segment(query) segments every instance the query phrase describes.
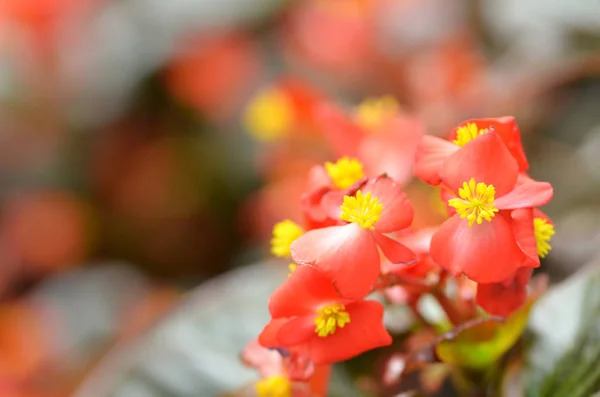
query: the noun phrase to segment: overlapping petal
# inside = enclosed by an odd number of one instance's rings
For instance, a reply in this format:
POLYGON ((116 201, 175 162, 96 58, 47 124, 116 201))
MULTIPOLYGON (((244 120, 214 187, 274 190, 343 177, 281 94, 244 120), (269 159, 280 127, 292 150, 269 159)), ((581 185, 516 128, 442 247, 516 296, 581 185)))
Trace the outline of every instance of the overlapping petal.
POLYGON ((450 142, 455 139, 458 128, 463 127, 470 123, 474 123, 480 129, 493 129, 499 136, 513 157, 517 162, 520 172, 523 172, 527 170, 529 165, 525 154, 521 140, 521 136, 519 128, 513 116, 504 116, 502 117, 494 118, 474 119, 466 120, 453 129, 449 138, 450 142))
POLYGON ((373 232, 373 236, 377 244, 386 258, 389 260, 391 265, 400 265, 400 264, 408 266, 416 263, 417 257, 415 253, 407 247, 401 243, 378 232, 373 232))
POLYGON ((308 232, 294 242, 291 246, 292 257, 296 263, 314 267, 331 277, 337 290, 343 297, 352 298, 359 298, 368 294, 379 275, 379 255, 377 246, 370 231, 361 227, 354 222, 343 226, 334 226, 321 229, 316 229, 308 232))
POLYGON ((277 347, 281 345, 278 339, 278 333, 282 326, 286 324, 290 320, 287 318, 276 318, 271 320, 263 329, 259 335, 258 341, 262 346, 267 347, 277 347))
POLYGON ((446 140, 429 135, 425 135, 417 148, 415 156, 414 175, 425 182, 436 187, 441 182, 440 175, 444 161, 451 155, 461 148, 446 140))
POLYGON ((459 215, 454 215, 442 224, 432 238, 430 250, 433 260, 453 274, 458 275, 463 273, 470 279, 480 283, 488 283, 501 282, 511 276, 522 263, 524 255, 517 244, 509 222, 501 216, 496 216, 492 222, 486 222, 469 228, 467 220, 460 219, 459 215))
POLYGON ((278 342, 283 346, 287 347, 305 343, 314 336, 318 337, 315 332, 314 314, 309 315, 299 316, 286 322, 279 330, 277 337, 278 342))
POLYGON ((377 198, 379 202, 383 207, 380 219, 374 225, 376 230, 383 233, 389 233, 406 228, 411 224, 414 217, 414 209, 407 196, 403 191, 401 185, 391 178, 383 175, 369 181, 361 190, 365 194, 370 193, 377 198))
POLYGON ((272 294, 269 300, 269 311, 273 318, 299 316, 310 314, 314 313, 316 307, 324 302, 340 300, 339 295, 336 290, 330 277, 314 268, 306 266, 298 266, 289 278, 272 294))
POLYGON ((512 226, 514 236, 517 243, 526 256, 522 265, 523 266, 534 268, 540 266, 540 262, 537 249, 537 242, 535 238, 533 216, 534 218, 534 211, 530 207, 525 209, 518 209, 510 212, 510 219, 512 226))
POLYGON ((541 206, 546 204, 553 198, 553 188, 551 184, 547 182, 541 182, 529 180, 517 185, 517 186, 508 193, 500 197, 495 200, 496 207, 499 209, 531 208, 541 206))
POLYGON ((441 179, 443 183, 455 192, 473 177, 477 183, 481 182, 494 186, 496 197, 500 197, 512 190, 516 183, 518 175, 518 166, 515 160, 502 142, 498 134, 492 131, 482 134, 468 143, 445 160, 441 172, 441 179))
POLYGON ((506 281, 501 283, 479 284, 477 289, 476 302, 489 314, 507 317, 524 304, 527 298, 527 285, 532 273, 532 268, 520 268, 513 277, 506 281))

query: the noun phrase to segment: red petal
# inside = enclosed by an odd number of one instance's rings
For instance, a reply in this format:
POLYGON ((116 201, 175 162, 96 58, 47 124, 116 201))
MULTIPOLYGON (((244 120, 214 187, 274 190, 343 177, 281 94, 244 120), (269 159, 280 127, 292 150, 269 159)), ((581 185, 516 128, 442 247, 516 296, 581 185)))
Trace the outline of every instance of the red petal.
POLYGON ((455 192, 473 177, 477 183, 481 182, 495 186, 496 197, 500 197, 513 189, 516 183, 518 175, 518 165, 496 132, 488 132, 476 138, 469 142, 445 161, 441 173, 441 181, 455 192))
POLYGON ((310 231, 299 238, 291 246, 292 257, 296 263, 312 266, 324 272, 331 277, 337 290, 341 296, 349 298, 361 298, 370 292, 379 275, 380 260, 377 246, 369 230, 365 229, 354 223, 341 226, 334 226, 310 231))
POLYGON ((276 319, 272 319, 264 328, 258 337, 258 341, 262 346, 267 347, 277 347, 281 345, 277 338, 277 335, 281 327, 290 320, 286 318, 278 318, 276 319))
POLYGON ((498 134, 511 154, 517 162, 519 167, 519 171, 523 172, 528 169, 528 162, 524 152, 521 140, 521 136, 519 128, 513 116, 503 116, 505 117, 480 119, 470 119, 460 124, 453 130, 449 139, 451 141, 456 139, 456 131, 459 127, 464 126, 469 123, 475 123, 479 129, 484 129, 493 128, 498 134))
POLYGON ((405 265, 411 265, 415 263, 417 258, 414 252, 399 242, 377 232, 372 232, 373 236, 377 244, 385 256, 390 261, 392 265, 404 264, 405 265))
POLYGON ((317 313, 310 315, 302 316, 291 319, 282 326, 279 330, 277 337, 278 340, 282 346, 287 347, 294 346, 308 341, 315 333, 315 328, 314 319, 317 313))
POLYGON ((476 302, 489 314, 507 317, 521 306, 525 301, 527 296, 526 287, 522 286, 515 282, 506 287, 503 283, 479 284, 477 288, 476 302))
POLYGON ((350 323, 346 324, 344 328, 338 328, 334 334, 326 337, 320 337, 316 335, 310 339, 309 344, 312 361, 317 365, 336 362, 345 360, 372 349, 391 344, 392 339, 383 325, 383 307, 380 303, 373 301, 359 301, 354 303, 346 305, 346 309, 350 316, 350 323))
POLYGON ((316 122, 323 135, 329 144, 336 156, 334 157, 342 157, 344 156, 357 157, 358 147, 365 132, 358 126, 345 114, 335 106, 327 104, 319 106, 316 110, 315 115, 316 122))
POLYGON ((522 184, 518 185, 511 191, 495 200, 496 208, 502 209, 528 208, 541 206, 549 202, 553 196, 553 188, 551 184, 547 182, 539 182, 531 180, 522 184))
POLYGON ((414 209, 406 194, 403 191, 401 185, 388 176, 380 176, 369 181, 361 190, 364 194, 371 192, 383 206, 381 217, 374 225, 376 230, 383 233, 390 233, 409 227, 414 217, 414 209))
POLYGON ((305 266, 298 266, 289 278, 272 294, 269 300, 269 311, 273 318, 286 317, 301 316, 314 313, 317 307, 327 302, 339 300, 339 296, 332 282, 332 279, 323 273, 313 268, 305 266))
POLYGON ((328 395, 328 391, 331 377, 332 369, 332 365, 321 365, 315 367, 313 376, 308 380, 311 393, 311 396, 324 396, 328 395))
POLYGON ((494 217, 491 222, 485 222, 480 225, 476 224, 469 228, 467 219, 460 219, 458 215, 454 215, 442 224, 432 238, 431 245, 431 257, 441 266, 456 275, 463 273, 472 280, 481 283, 488 283, 501 282, 513 275, 522 262, 523 255, 516 242, 509 223, 501 216, 494 217))
POLYGON ((516 283, 522 286, 527 286, 530 282, 533 271, 533 269, 528 267, 523 267, 519 269, 518 269, 514 280, 516 283))
POLYGON ((533 267, 540 267, 540 262, 537 249, 537 243, 534 230, 533 221, 533 209, 518 209, 510 212, 511 224, 516 241, 519 246, 526 256, 522 266, 533 267))
POLYGON ((443 163, 447 158, 460 149, 457 145, 440 138, 428 135, 425 135, 417 148, 415 156, 414 175, 425 182, 435 186, 441 182, 440 175, 443 163))

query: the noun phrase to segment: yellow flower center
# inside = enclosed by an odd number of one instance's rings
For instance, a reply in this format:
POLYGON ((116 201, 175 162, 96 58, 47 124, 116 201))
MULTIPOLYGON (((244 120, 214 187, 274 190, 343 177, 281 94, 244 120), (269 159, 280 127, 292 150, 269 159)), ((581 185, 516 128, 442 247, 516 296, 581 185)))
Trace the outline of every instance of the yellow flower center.
POLYGON ((386 96, 379 98, 373 98, 365 99, 355 110, 356 114, 355 118, 358 124, 368 130, 372 130, 381 125, 382 121, 397 115, 399 110, 399 106, 396 100, 390 96, 386 96))
POLYGON ((475 123, 467 123, 467 126, 462 126, 457 129, 456 139, 452 142, 455 144, 462 147, 472 140, 488 131, 488 129, 479 129, 475 123))
POLYGON ((356 196, 344 196, 344 201, 340 208, 341 212, 340 218, 345 221, 359 224, 362 228, 374 229, 373 225, 380 219, 383 210, 383 206, 376 197, 372 197, 371 193, 369 192, 364 196, 360 190, 356 192, 356 196))
POLYGON ((292 386, 290 381, 286 377, 279 375, 275 375, 261 380, 256 383, 256 389, 257 397, 292 397, 292 386))
POLYGON ((297 266, 295 263, 292 263, 288 265, 289 271, 288 278, 291 277, 292 273, 296 270, 297 266))
POLYGON ((291 244, 298 238, 303 235, 304 231, 299 225, 290 220, 284 220, 274 225, 273 232, 273 236, 271 240, 271 250, 272 254, 278 257, 287 257, 291 255, 290 248, 291 244))
POLYGON ((453 198, 448 201, 448 205, 456 209, 461 218, 467 218, 470 228, 474 223, 482 224, 483 219, 490 221, 498 210, 495 206, 494 200, 495 198, 495 189, 493 185, 487 185, 484 183, 476 183, 473 177, 469 182, 464 182, 462 188, 459 188, 459 198, 453 198))
POLYGON ((315 326, 315 332, 321 337, 326 337, 335 333, 338 327, 343 328, 348 323, 350 323, 350 317, 349 313, 345 311, 345 306, 340 304, 331 304, 317 310, 317 315, 314 320, 315 326))
POLYGON ((268 89, 259 93, 256 97, 251 100, 246 109, 244 116, 244 125, 249 134, 257 140, 264 141, 273 141, 282 137, 292 128, 293 120, 293 113, 291 104, 285 94, 275 89, 268 89))
POLYGON ((534 218, 534 230, 537 246, 538 255, 542 258, 546 257, 551 249, 549 242, 555 233, 554 225, 550 223, 546 220, 542 218, 534 218))
POLYGON ((331 178, 334 185, 341 189, 345 189, 351 186, 362 178, 364 177, 363 166, 358 160, 345 157, 343 157, 335 163, 327 162, 325 164, 325 168, 328 174, 331 178))

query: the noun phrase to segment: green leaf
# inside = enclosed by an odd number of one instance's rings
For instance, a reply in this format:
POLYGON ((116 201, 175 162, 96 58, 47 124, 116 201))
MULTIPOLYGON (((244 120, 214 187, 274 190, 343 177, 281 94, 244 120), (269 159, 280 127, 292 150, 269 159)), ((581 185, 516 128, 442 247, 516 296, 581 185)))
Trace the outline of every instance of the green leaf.
POLYGON ((471 369, 484 369, 492 365, 514 345, 525 331, 530 311, 535 299, 530 299, 527 303, 505 320, 500 317, 491 317, 480 319, 461 325, 446 335, 436 346, 436 352, 440 360, 449 364, 471 369))
POLYGON ((532 315, 531 327, 535 334, 535 338, 527 358, 529 370, 527 374, 527 395, 533 397, 587 397, 600 390, 600 316, 600 270, 596 268, 582 271, 554 288, 542 299, 532 315))

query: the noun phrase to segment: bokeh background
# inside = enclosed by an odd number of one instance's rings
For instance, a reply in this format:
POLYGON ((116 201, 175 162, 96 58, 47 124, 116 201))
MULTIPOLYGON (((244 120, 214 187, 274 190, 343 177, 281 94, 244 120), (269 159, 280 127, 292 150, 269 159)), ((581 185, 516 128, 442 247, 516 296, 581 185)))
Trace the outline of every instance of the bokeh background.
POLYGON ((593 0, 259 0, 1 0, 0 5, 0 396, 210 396, 240 387, 257 375, 237 362, 240 348, 259 331, 266 318, 266 299, 286 269, 267 264, 270 226, 283 217, 297 217, 293 203, 308 166, 324 158, 319 142, 298 132, 293 139, 276 139, 254 134, 247 121, 247 105, 256 94, 286 77, 306 83, 349 109, 367 97, 390 95, 425 124, 428 133, 443 135, 455 124, 468 118, 514 115, 520 125, 534 178, 553 183, 556 197, 545 210, 555 220, 557 235, 543 269, 556 283, 595 259, 600 241, 600 3, 593 0), (291 148, 297 153, 293 159, 284 158, 291 148))

